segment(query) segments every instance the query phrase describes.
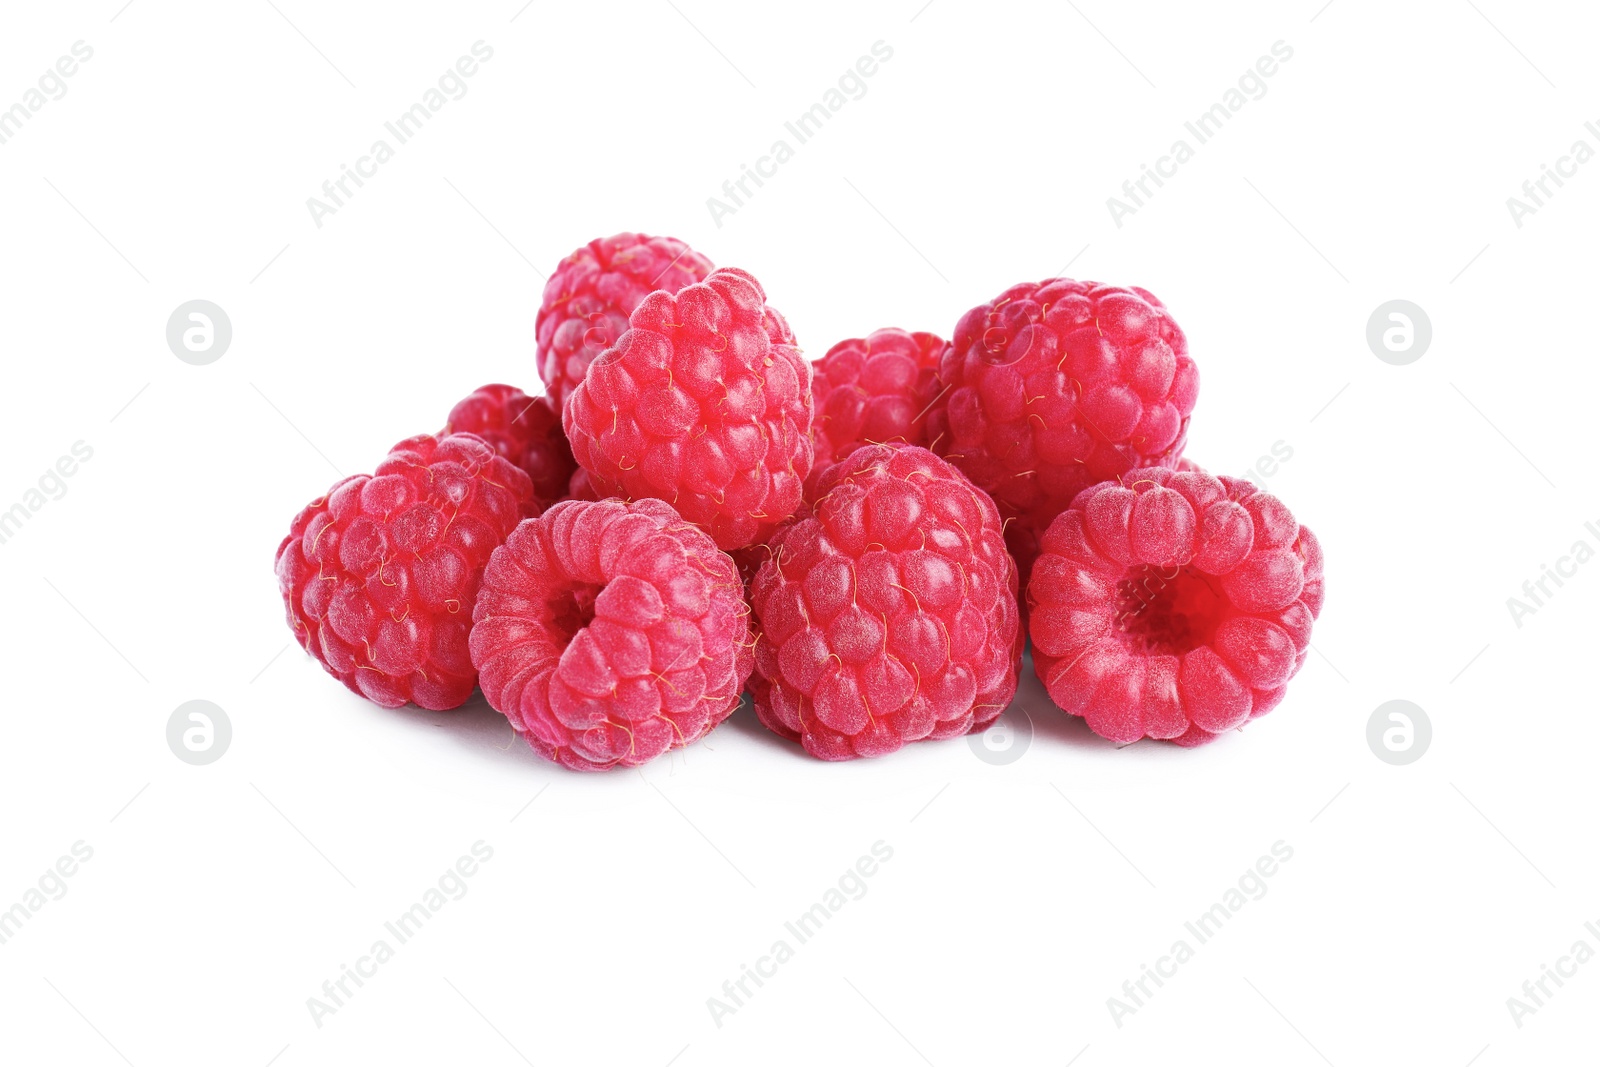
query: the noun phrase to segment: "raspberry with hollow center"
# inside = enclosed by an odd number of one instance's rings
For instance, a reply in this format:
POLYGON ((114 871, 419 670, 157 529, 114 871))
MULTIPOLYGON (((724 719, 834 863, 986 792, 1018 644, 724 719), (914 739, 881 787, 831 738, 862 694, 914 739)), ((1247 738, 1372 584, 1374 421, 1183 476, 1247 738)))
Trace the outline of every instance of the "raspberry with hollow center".
POLYGON ((569 482, 577 466, 566 440, 557 405, 547 396, 531 397, 511 385, 490 384, 481 387, 455 405, 449 413, 443 433, 472 433, 482 438, 501 455, 522 469, 532 481, 537 510, 542 510, 569 493, 569 482))
POLYGON ((289 623, 301 646, 350 689, 383 706, 396 708, 410 701, 430 710, 454 709, 470 696, 478 678, 468 652, 468 634, 484 566, 533 501, 529 477, 474 434, 438 436, 421 435, 399 442, 372 474, 347 477, 299 513, 276 553, 275 568, 289 623))
POLYGON ((1013 286, 993 301, 969 310, 961 319, 938 373, 948 392, 929 422, 936 449, 994 497, 1003 515, 1024 519, 1042 531, 1082 489, 1140 467, 1173 464, 1181 454, 1199 382, 1183 333, 1158 299, 1147 291, 1058 278, 1013 286))
POLYGON ((1014 567, 1005 547, 994 503, 951 466, 922 447, 881 445, 860 448, 825 474, 810 516, 780 530, 751 584, 751 603, 760 624, 751 686, 759 718, 774 732, 801 743, 811 755, 827 760, 886 755, 915 740, 948 738, 985 728, 996 719, 1015 693, 1021 648, 1014 567))
POLYGON ((474 614, 470 645, 485 696, 541 756, 577 771, 634 766, 699 739, 733 711, 752 665, 747 606, 733 561, 663 501, 562 501, 537 518, 524 521, 490 560, 474 614))
POLYGON ((675 293, 686 286, 703 280, 714 270, 711 261, 678 239, 634 233, 624 233, 591 241, 566 257, 547 280, 536 322, 538 371, 553 402, 559 407, 582 380, 589 363, 617 340, 628 327, 628 318, 646 296, 657 289, 675 293))
POLYGON ((1043 534, 1028 589, 1029 621, 1036 671, 1056 705, 1083 718, 1095 733, 1123 744, 1149 736, 1192 747, 1275 708, 1307 656, 1312 626, 1324 600, 1324 558, 1317 540, 1277 498, 1240 479, 1213 477, 1191 466, 1192 470, 1142 469, 1083 491, 1043 534))
POLYGON ((720 548, 733 549, 764 541, 801 503, 802 483, 812 464, 810 368, 794 345, 775 341, 772 336, 790 336, 780 317, 769 315, 760 283, 742 270, 724 268, 677 294, 655 291, 633 313, 629 330, 594 362, 563 408, 563 422, 576 459, 589 476, 596 495, 665 499, 687 520, 707 531, 720 548))
POLYGON ((814 418, 812 432, 816 458, 807 486, 813 488, 826 468, 864 444, 901 443, 926 447, 930 442, 926 431, 927 417, 941 391, 936 372, 947 342, 933 334, 884 327, 863 338, 848 339, 835 344, 813 367, 814 418))

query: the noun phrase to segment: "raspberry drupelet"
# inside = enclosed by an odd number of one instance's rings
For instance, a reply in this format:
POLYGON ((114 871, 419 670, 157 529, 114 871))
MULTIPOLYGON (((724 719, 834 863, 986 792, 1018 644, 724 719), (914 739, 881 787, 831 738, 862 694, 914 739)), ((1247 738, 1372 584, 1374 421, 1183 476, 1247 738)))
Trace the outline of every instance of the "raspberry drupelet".
POLYGON ((398 707, 409 701, 433 711, 456 708, 470 696, 478 678, 468 653, 468 634, 484 566, 533 502, 529 476, 473 434, 438 436, 421 435, 398 443, 373 474, 345 478, 298 514, 276 554, 275 568, 289 624, 301 646, 350 689, 383 706, 398 707))
POLYGON ((733 561, 663 501, 563 501, 520 525, 490 561, 476 607, 470 644, 485 696, 541 756, 577 771, 637 765, 698 739, 732 713, 753 663, 747 607, 733 561))
POLYGON ((714 268, 709 260, 678 239, 634 233, 623 233, 589 242, 566 257, 548 279, 536 320, 538 372, 557 408, 581 381, 590 362, 618 339, 628 326, 628 318, 645 297, 657 289, 675 293, 687 285, 704 280, 714 268))
POLYGON ((761 285, 745 271, 725 267, 678 293, 654 292, 633 312, 627 332, 591 364, 583 382, 570 395, 563 411, 564 426, 574 454, 599 497, 660 498, 709 534, 720 548, 731 550, 764 541, 801 505, 803 481, 812 466, 810 368, 794 345, 773 338, 792 337, 781 317, 769 313, 761 285))
POLYGON ((1127 743, 1147 736, 1196 746, 1271 710, 1284 696, 1286 684, 1306 660, 1313 621, 1324 603, 1323 555, 1315 536, 1276 498, 1245 480, 1151 467, 1084 490, 1044 533, 1028 587, 1029 623, 1036 672, 1055 703, 1107 739, 1127 743))
POLYGON ((751 602, 759 624, 752 690, 760 721, 820 759, 839 760, 892 753, 910 741, 953 737, 985 728, 996 719, 1015 693, 1022 638, 1019 628, 1015 568, 1005 549, 1000 520, 992 502, 953 467, 922 447, 883 445, 862 447, 833 466, 823 479, 810 515, 781 530, 751 583, 751 602))

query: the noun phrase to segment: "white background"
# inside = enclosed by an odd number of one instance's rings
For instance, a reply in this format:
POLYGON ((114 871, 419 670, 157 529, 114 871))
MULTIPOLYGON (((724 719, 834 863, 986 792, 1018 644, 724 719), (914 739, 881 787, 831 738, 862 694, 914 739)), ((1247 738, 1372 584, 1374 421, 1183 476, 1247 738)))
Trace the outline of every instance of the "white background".
POLYGON ((1518 229, 1505 202, 1600 118, 1595 15, 1580 5, 1352 0, 1226 4, 823 3, 787 8, 730 2, 370 4, 101 0, 7 8, 0 31, 0 106, 10 106, 78 39, 95 55, 0 151, 4 344, 0 510, 16 503, 80 439, 94 455, 0 550, 5 662, 0 909, 17 902, 80 839, 94 854, 0 951, 0 1059, 81 1064, 608 1063, 1146 1064, 1171 1060, 1287 1064, 1576 1062, 1593 1056, 1600 962, 1588 964, 1518 1029, 1505 1003, 1600 920, 1594 803, 1596 562, 1516 627, 1505 602, 1600 521, 1594 474, 1596 160, 1518 229), (1274 713, 1200 751, 1149 742, 1118 750, 1052 708, 1030 676, 1019 699, 1034 732, 1022 759, 995 767, 957 740, 840 766, 812 761, 741 712, 704 742, 640 771, 581 777, 542 763, 479 698, 457 713, 382 710, 353 697, 288 642, 271 561, 292 515, 341 474, 370 469, 396 439, 438 428, 454 400, 489 380, 536 388, 532 327, 545 273, 577 244, 625 228, 672 234, 760 279, 810 355, 884 324, 948 333, 963 310, 1014 283, 1062 273, 1153 289, 1186 330, 1203 379, 1188 455, 1214 471, 1242 474, 1281 440, 1294 454, 1268 481, 1326 547, 1329 594, 1308 664, 1274 713), (481 38, 494 58, 320 230, 305 205, 481 38), (467 887, 319 1028, 307 1002, 480 839, 494 851, 467 887), (1105 204, 1280 39, 1294 55, 1145 207, 1116 227, 1105 204), (881 39, 894 56, 742 209, 716 226, 705 203, 881 39), (1120 1028, 1106 1004, 1280 839, 1294 858, 1120 1028), (720 1028, 707 1003, 880 839, 894 858, 720 1028), (172 309, 195 297, 221 304, 233 322, 233 346, 209 367, 180 363, 163 336, 172 309), (1433 345, 1409 367, 1380 363, 1363 336, 1372 309, 1400 297, 1427 310, 1433 345), (234 739, 220 762, 193 768, 167 750, 168 715, 196 697, 226 709, 234 739), (1420 762, 1389 767, 1367 749, 1368 716, 1396 697, 1425 708, 1435 736, 1420 762))

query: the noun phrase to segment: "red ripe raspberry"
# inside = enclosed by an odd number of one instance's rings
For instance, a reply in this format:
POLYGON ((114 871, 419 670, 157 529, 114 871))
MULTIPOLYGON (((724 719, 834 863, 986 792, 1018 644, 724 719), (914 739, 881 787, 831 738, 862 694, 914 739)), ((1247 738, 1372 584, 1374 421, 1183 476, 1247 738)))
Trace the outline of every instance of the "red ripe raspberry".
POLYGON ((1060 278, 1013 286, 995 300, 965 313, 940 367, 940 378, 947 389, 944 403, 929 421, 936 449, 993 496, 1002 513, 1031 521, 1041 532, 1080 490, 1138 467, 1171 464, 1181 454, 1199 383, 1182 331, 1154 295, 1140 288, 1120 288, 1060 278))
POLYGON ((559 410, 547 396, 531 397, 511 385, 491 384, 480 388, 451 408, 443 433, 472 433, 482 438, 501 455, 522 469, 531 478, 537 510, 542 510, 569 493, 569 483, 576 466, 562 428, 559 410))
POLYGON ((347 477, 299 513, 277 551, 275 567, 289 623, 302 647, 352 690, 387 708, 412 702, 433 711, 459 707, 471 694, 478 678, 468 653, 468 632, 482 574, 492 552, 514 528, 533 497, 529 477, 473 434, 421 435, 398 443, 372 475, 347 477))
POLYGON ((684 518, 706 530, 721 549, 733 549, 765 540, 801 503, 802 483, 812 464, 810 368, 793 344, 773 342, 772 335, 788 336, 787 326, 767 313, 764 290, 752 276, 738 269, 722 269, 675 295, 661 290, 652 294, 633 312, 630 329, 592 364, 564 407, 563 421, 577 461, 588 473, 598 496, 655 497, 671 503, 684 518))
POLYGON ((538 370, 550 397, 558 406, 581 381, 590 362, 614 343, 628 327, 628 317, 649 293, 661 289, 674 294, 687 285, 704 280, 714 268, 707 258, 675 238, 623 232, 612 237, 594 240, 567 256, 548 279, 536 320, 538 370))
POLYGON ((930 443, 926 430, 927 416, 940 392, 937 370, 947 342, 934 334, 885 328, 858 339, 848 339, 835 344, 813 367, 814 420, 812 434, 816 457, 809 481, 813 488, 827 466, 846 457, 863 444, 902 443, 926 447, 930 443))
POLYGON ((588 473, 581 467, 576 467, 570 479, 567 492, 564 499, 595 501, 600 499, 600 495, 596 492, 588 473))
POLYGON ((1053 701, 1105 738, 1126 743, 1145 737, 1169 739, 1186 746, 1202 743, 1274 708, 1306 657, 1312 625, 1323 604, 1323 554, 1314 535, 1277 499, 1244 480, 1155 467, 1135 471, 1082 492, 1044 533, 1028 590, 1035 669, 1053 701))
POLYGON ((732 712, 753 665, 747 607, 733 562, 703 533, 658 499, 558 502, 541 517, 523 522, 491 559, 474 615, 470 649, 487 698, 541 756, 575 770, 603 770, 617 765, 634 766, 699 739, 732 712))
POLYGON ((950 465, 921 447, 881 445, 860 448, 825 474, 812 515, 784 528, 773 541, 773 558, 761 566, 752 583, 752 605, 760 623, 752 688, 759 717, 774 732, 801 743, 812 755, 829 760, 885 755, 921 738, 947 738, 985 728, 996 719, 1015 693, 1021 648, 1014 565, 1006 553, 995 505, 950 465))

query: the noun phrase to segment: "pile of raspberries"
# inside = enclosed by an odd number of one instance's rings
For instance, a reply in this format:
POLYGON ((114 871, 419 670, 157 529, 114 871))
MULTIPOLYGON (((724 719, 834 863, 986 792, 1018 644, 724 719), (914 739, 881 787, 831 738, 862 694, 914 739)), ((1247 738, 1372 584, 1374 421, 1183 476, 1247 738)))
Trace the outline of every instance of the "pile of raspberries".
POLYGON ((487 384, 452 407, 440 431, 400 441, 370 474, 343 479, 297 515, 275 556, 288 621, 302 647, 353 691, 384 707, 458 708, 478 689, 542 757, 578 771, 637 765, 697 740, 730 715, 748 689, 762 724, 821 760, 884 756, 910 742, 984 731, 1013 700, 1026 641, 1051 700, 1112 742, 1154 738, 1198 746, 1274 708, 1305 659, 1323 596, 1323 556, 1316 539, 1278 499, 1244 480, 1207 474, 1182 456, 1199 380, 1182 330, 1148 290, 1058 278, 1016 285, 960 316, 951 338, 890 328, 840 342, 811 364, 757 279, 668 238, 625 233, 578 248, 551 275, 536 319, 541 396, 487 384))

